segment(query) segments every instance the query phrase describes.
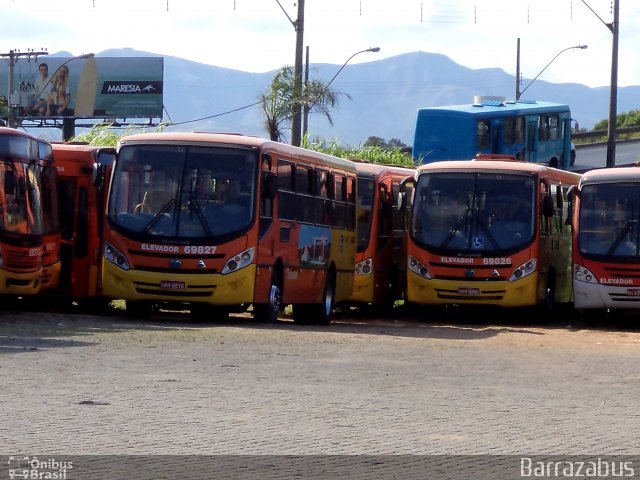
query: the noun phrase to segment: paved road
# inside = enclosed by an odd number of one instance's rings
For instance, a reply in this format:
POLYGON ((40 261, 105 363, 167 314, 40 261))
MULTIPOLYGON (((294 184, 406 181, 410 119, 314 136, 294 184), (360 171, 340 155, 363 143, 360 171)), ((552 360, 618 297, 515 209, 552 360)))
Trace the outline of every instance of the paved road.
POLYGON ((43 454, 85 455, 92 454, 461 454, 640 454, 640 332, 617 330, 587 330, 568 321, 550 325, 518 324, 512 322, 467 324, 440 318, 422 319, 338 320, 329 327, 300 327, 286 321, 273 325, 258 325, 241 316, 225 324, 195 324, 177 314, 162 314, 142 323, 112 316, 1 312, 0 317, 0 374, 3 380, 0 452, 10 455, 43 454))

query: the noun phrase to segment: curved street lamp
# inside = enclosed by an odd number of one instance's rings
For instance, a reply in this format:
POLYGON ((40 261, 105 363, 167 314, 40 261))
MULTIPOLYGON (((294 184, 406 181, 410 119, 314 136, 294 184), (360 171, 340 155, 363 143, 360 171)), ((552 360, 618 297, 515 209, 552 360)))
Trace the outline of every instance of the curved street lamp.
POLYGON ((356 56, 362 53, 371 52, 372 52, 376 53, 380 51, 380 47, 370 47, 370 48, 356 52, 348 58, 340 68, 326 85, 327 89, 330 86, 335 79, 351 60, 356 56))
MULTIPOLYGON (((350 56, 338 70, 330 80, 325 86, 325 89, 329 89, 328 88, 340 73, 353 58, 359 54, 371 52, 376 53, 380 51, 380 47, 370 47, 370 48, 359 51, 350 56)), ((312 106, 305 102, 303 108, 304 112, 303 119, 303 128, 302 137, 306 136, 308 129, 308 117, 310 110, 312 106)), ((307 67, 305 75, 308 80, 308 50, 307 52, 307 67)))
POLYGON ((578 45, 565 48, 556 54, 548 64, 536 75, 522 91, 517 92, 516 100, 519 100, 521 96, 539 77, 558 57, 563 53, 569 50, 576 49, 586 49, 589 47, 586 45, 578 45))

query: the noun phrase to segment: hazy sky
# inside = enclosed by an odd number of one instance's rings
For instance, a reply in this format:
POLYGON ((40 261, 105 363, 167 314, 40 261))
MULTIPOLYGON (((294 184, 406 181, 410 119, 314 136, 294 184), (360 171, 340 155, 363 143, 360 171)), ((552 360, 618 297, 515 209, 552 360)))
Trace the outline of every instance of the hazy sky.
MULTIPOLYGON (((516 71, 517 41, 520 37, 520 61, 524 87, 564 48, 582 44, 589 45, 587 50, 568 50, 560 54, 539 78, 549 82, 575 82, 593 87, 610 85, 613 35, 605 24, 613 20, 611 0, 305 0, 304 45, 309 46, 310 62, 341 65, 355 52, 374 46, 380 47, 380 53, 361 53, 349 63, 368 62, 415 51, 444 54, 461 65, 472 68, 501 68, 513 76, 516 71)), ((0 0, 2 12, 2 35, 0 54, 12 50, 45 49, 52 53, 67 51, 74 55, 97 53, 112 48, 127 48, 183 58, 211 65, 253 72, 264 72, 294 64, 296 35, 290 19, 296 20, 298 7, 293 0, 127 0, 0 0)), ((640 85, 640 0, 620 0, 620 20, 618 86, 640 85)))

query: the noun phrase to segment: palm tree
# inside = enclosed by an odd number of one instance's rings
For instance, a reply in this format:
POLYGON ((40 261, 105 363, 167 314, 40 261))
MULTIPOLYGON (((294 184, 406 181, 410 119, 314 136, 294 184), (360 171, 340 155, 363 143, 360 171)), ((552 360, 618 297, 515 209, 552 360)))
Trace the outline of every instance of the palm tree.
POLYGON ((295 98, 294 81, 294 71, 292 66, 283 66, 275 75, 266 92, 260 96, 261 105, 265 114, 265 126, 271 140, 276 141, 285 141, 283 125, 292 120, 294 104, 300 103, 302 107, 323 114, 331 124, 333 124, 330 112, 331 108, 337 107, 339 93, 332 90, 322 82, 318 80, 307 82, 303 87, 302 98, 295 98))

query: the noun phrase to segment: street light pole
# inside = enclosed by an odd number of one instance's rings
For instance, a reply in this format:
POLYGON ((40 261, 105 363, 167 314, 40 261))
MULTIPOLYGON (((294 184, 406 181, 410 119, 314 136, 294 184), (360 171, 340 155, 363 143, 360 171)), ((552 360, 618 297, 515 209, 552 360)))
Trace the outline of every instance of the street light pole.
POLYGON ((614 167, 615 163, 617 128, 617 114, 618 54, 619 20, 619 0, 613 0, 613 19, 612 23, 607 23, 587 4, 585 0, 581 0, 584 4, 611 32, 613 36, 612 45, 611 77, 610 92, 610 99, 608 123, 607 153, 606 162, 606 167, 614 167))
MULTIPOLYGON (((344 64, 340 68, 331 79, 325 86, 325 89, 329 89, 328 88, 338 75, 345 67, 349 62, 352 59, 356 56, 362 53, 373 52, 379 52, 381 47, 370 47, 370 48, 363 50, 357 52, 350 56, 344 64)), ((310 110, 313 107, 306 102, 305 101, 304 108, 303 131, 303 136, 307 135, 308 127, 308 117, 310 110)), ((309 51, 307 46, 307 51, 305 75, 305 86, 308 82, 309 64, 309 51)))
POLYGON ((378 52, 380 51, 380 47, 370 47, 370 48, 356 52, 348 58, 340 68, 326 85, 325 87, 328 88, 340 73, 346 66, 350 61, 352 59, 356 56, 362 53, 371 52, 378 52))
MULTIPOLYGON (((569 50, 576 49, 586 49, 589 47, 586 45, 577 45, 569 47, 563 49, 554 56, 551 60, 529 83, 525 88, 520 91, 516 87, 516 100, 519 100, 521 96, 540 76, 559 56, 563 53, 569 50)), ((519 55, 518 57, 518 66, 519 64, 519 55)), ((516 81, 518 82, 518 78, 516 81)))

